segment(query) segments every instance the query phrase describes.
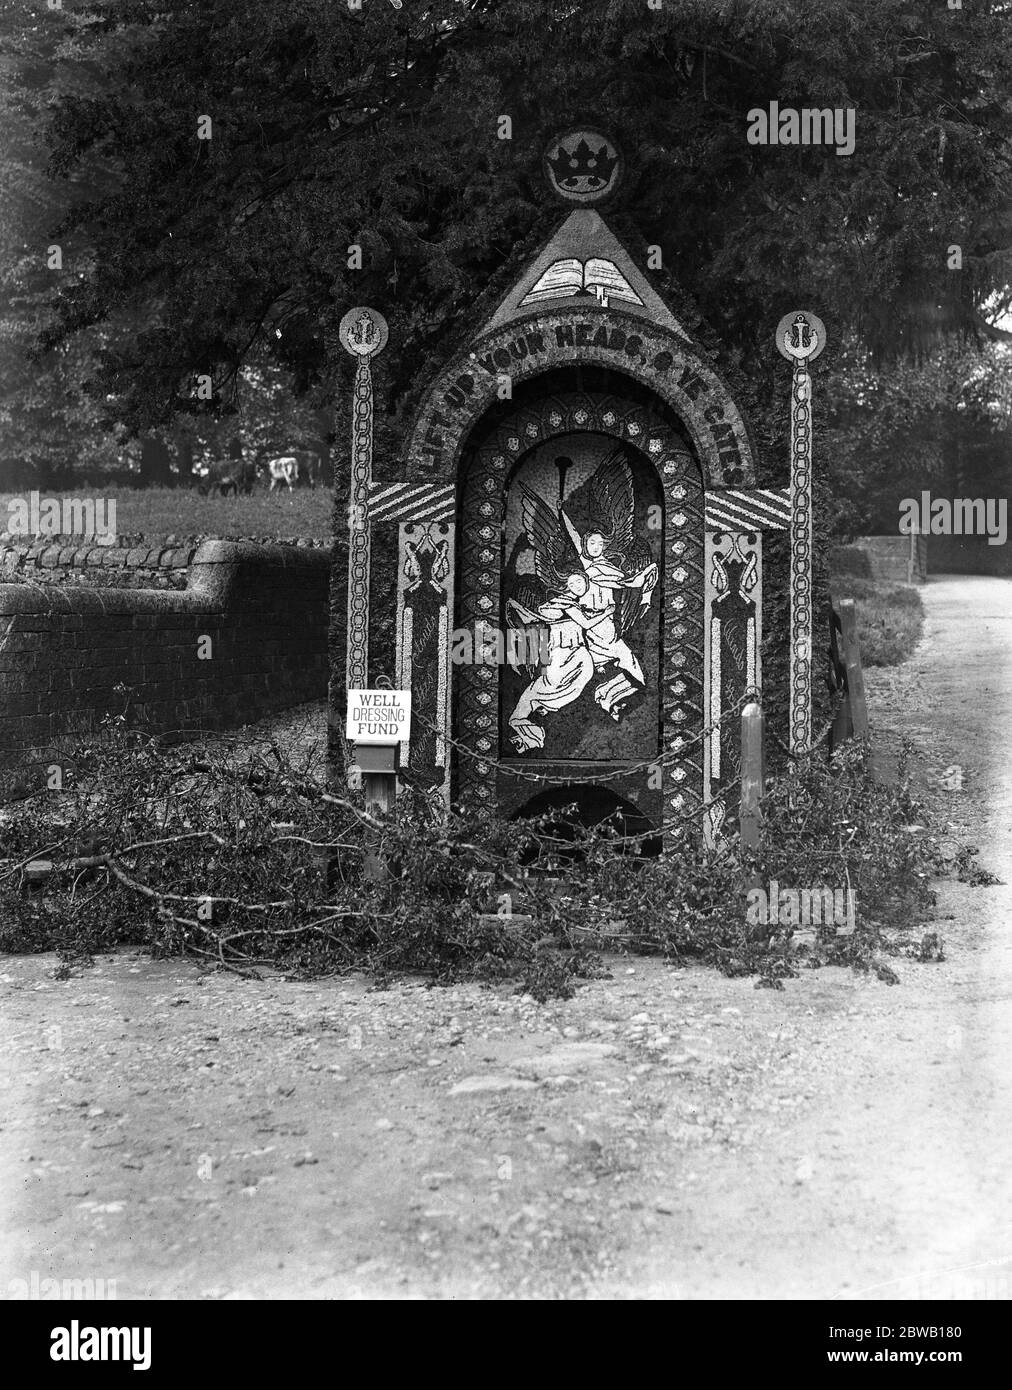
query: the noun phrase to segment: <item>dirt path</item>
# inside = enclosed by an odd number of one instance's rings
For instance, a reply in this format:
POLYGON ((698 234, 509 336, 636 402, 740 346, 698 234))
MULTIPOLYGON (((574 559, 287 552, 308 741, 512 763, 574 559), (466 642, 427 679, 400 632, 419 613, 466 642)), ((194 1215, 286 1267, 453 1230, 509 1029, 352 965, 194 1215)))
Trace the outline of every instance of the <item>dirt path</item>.
MULTIPOLYGON (((902 963, 898 988, 836 969, 807 974, 777 994, 700 970, 622 959, 569 1003, 545 1005, 476 987, 432 991, 414 983, 371 994, 360 981, 250 983, 125 953, 57 981, 52 956, 1 961, 0 1295, 18 1296, 33 1278, 115 1280, 118 1297, 382 1296, 413 1297, 1008 1297, 1012 1286, 1012 1170, 1005 1156, 1012 1120, 1012 946, 1008 929, 1010 888, 943 885, 941 897, 946 964, 902 963)), ((925 640, 907 667, 868 679, 876 728, 887 733, 904 721, 932 748, 932 772, 961 767, 962 791, 943 790, 956 834, 981 846, 980 862, 1012 882, 1012 778, 1004 744, 1012 713, 1012 584, 960 578, 930 584, 925 640)))

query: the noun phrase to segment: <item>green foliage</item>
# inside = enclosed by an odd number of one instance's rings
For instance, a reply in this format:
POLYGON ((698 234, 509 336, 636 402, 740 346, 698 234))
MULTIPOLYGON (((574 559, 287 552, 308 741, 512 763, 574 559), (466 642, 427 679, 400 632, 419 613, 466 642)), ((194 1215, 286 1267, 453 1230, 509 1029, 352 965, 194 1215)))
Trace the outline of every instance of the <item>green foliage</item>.
POLYGON ((885 930, 904 930, 929 910, 934 900, 928 884, 935 861, 935 842, 925 831, 927 812, 914 796, 906 774, 912 747, 903 747, 895 783, 879 783, 869 772, 867 747, 853 740, 835 753, 830 770, 816 758, 803 760, 791 776, 774 784, 763 803, 764 821, 761 848, 751 864, 763 882, 774 879, 782 884, 819 885, 851 889, 855 894, 865 942, 885 930))
POLYGON ((1008 343, 989 343, 982 349, 964 342, 936 343, 929 354, 881 364, 851 338, 822 384, 829 417, 819 456, 831 482, 833 530, 843 535, 896 532, 901 500, 931 489, 938 495, 1008 496, 1012 489, 1012 350, 1008 343))
POLYGON ((624 838, 610 825, 560 828, 558 819, 492 825, 476 838, 473 827, 416 792, 404 794, 392 816, 372 816, 358 799, 325 792, 309 755, 289 756, 275 743, 217 739, 173 749, 110 721, 105 737, 80 746, 68 762, 75 769, 64 792, 32 796, 6 809, 0 877, 0 950, 57 950, 76 957, 126 941, 141 942, 157 954, 183 954, 246 974, 262 964, 313 975, 364 968, 380 982, 397 973, 422 971, 435 980, 509 980, 536 997, 571 993, 578 979, 600 970, 600 952, 634 952, 708 963, 732 975, 755 974, 758 986, 777 988, 804 963, 845 962, 881 973, 889 933, 911 929, 931 907, 926 880, 934 851, 905 782, 882 788, 869 778, 862 748, 847 749, 828 767, 814 757, 769 791, 761 849, 742 860, 732 837, 721 851, 704 850, 690 834, 664 858, 640 858, 641 842, 624 838), (747 918, 746 885, 774 879, 784 886, 854 888, 861 921, 855 936, 795 946, 790 926, 755 927, 747 918))
POLYGON ((965 845, 961 847, 957 854, 955 864, 958 880, 974 887, 999 885, 1002 881, 995 875, 974 862, 975 858, 979 851, 976 846, 965 845))
POLYGON ((298 387, 321 385, 324 399, 343 363, 334 330, 351 303, 374 302, 392 321, 388 365, 394 401, 409 402, 423 368, 433 369, 560 217, 543 189, 539 158, 547 135, 579 118, 604 120, 624 144, 630 167, 616 228, 635 245, 660 244, 666 265, 695 296, 712 340, 754 375, 763 414, 775 358, 768 341, 772 323, 799 300, 816 304, 838 336, 848 324, 874 349, 911 351, 934 335, 979 323, 977 308, 1007 293, 1010 102, 1005 5, 981 0, 956 15, 926 0, 791 0, 770 4, 670 0, 657 12, 638 0, 586 0, 578 5, 531 0, 409 0, 400 10, 369 0, 358 13, 333 0, 237 0, 225 6, 194 6, 187 0, 104 0, 52 19, 65 38, 49 138, 54 173, 68 176, 101 160, 119 181, 68 212, 64 226, 91 250, 87 263, 61 281, 53 346, 91 325, 117 322, 94 384, 117 419, 143 429, 192 408, 192 374, 213 373, 218 407, 227 407, 248 354, 267 346, 298 387), (772 101, 857 108, 857 151, 847 159, 824 147, 769 149, 745 143, 746 114, 772 101), (965 271, 945 270, 945 249, 954 239, 963 245, 965 271), (199 114, 212 117, 213 139, 197 141, 199 114), (347 268, 350 244, 363 247, 363 270, 347 268), (496 138, 501 114, 513 118, 513 140, 496 138))

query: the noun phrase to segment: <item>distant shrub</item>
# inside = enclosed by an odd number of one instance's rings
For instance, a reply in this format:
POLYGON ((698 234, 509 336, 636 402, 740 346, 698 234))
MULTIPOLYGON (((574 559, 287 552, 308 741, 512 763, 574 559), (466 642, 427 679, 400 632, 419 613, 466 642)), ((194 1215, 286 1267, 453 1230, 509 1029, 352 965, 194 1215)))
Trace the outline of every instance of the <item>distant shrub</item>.
POLYGON ((872 576, 870 559, 866 551, 858 546, 838 546, 833 548, 830 555, 830 570, 836 576, 851 576, 870 580, 872 576))
POLYGON ((833 578, 831 590, 834 601, 853 599, 856 605, 858 638, 862 662, 865 667, 899 665, 910 657, 921 637, 924 614, 923 603, 917 587, 902 585, 885 585, 878 581, 844 574, 833 578))

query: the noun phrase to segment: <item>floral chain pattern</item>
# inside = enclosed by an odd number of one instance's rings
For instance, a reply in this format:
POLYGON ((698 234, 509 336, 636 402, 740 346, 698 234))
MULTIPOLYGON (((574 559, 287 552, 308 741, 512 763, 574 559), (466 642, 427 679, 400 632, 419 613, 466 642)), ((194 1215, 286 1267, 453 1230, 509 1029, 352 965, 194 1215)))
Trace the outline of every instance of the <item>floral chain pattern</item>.
POLYGON ((790 694, 790 749, 797 756, 809 747, 811 732, 812 602, 811 579, 812 542, 811 453, 812 429, 811 402, 811 377, 804 361, 797 361, 794 368, 792 392, 791 435, 791 560, 790 583, 791 611, 790 694))
POLYGON ((348 573, 346 674, 347 690, 367 687, 368 629, 368 612, 371 550, 368 502, 372 468, 373 434, 373 394, 369 357, 363 357, 356 366, 353 402, 353 441, 350 502, 349 568, 348 573))

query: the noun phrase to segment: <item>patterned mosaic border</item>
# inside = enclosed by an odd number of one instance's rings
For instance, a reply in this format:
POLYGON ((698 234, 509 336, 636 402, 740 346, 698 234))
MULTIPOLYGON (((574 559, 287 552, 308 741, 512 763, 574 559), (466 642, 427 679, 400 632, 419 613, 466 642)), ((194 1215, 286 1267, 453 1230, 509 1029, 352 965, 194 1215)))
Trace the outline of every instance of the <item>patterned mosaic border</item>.
POLYGON ((721 530, 734 532, 789 529, 791 517, 790 489, 786 488, 773 489, 710 491, 706 498, 706 525, 708 530, 721 530))

